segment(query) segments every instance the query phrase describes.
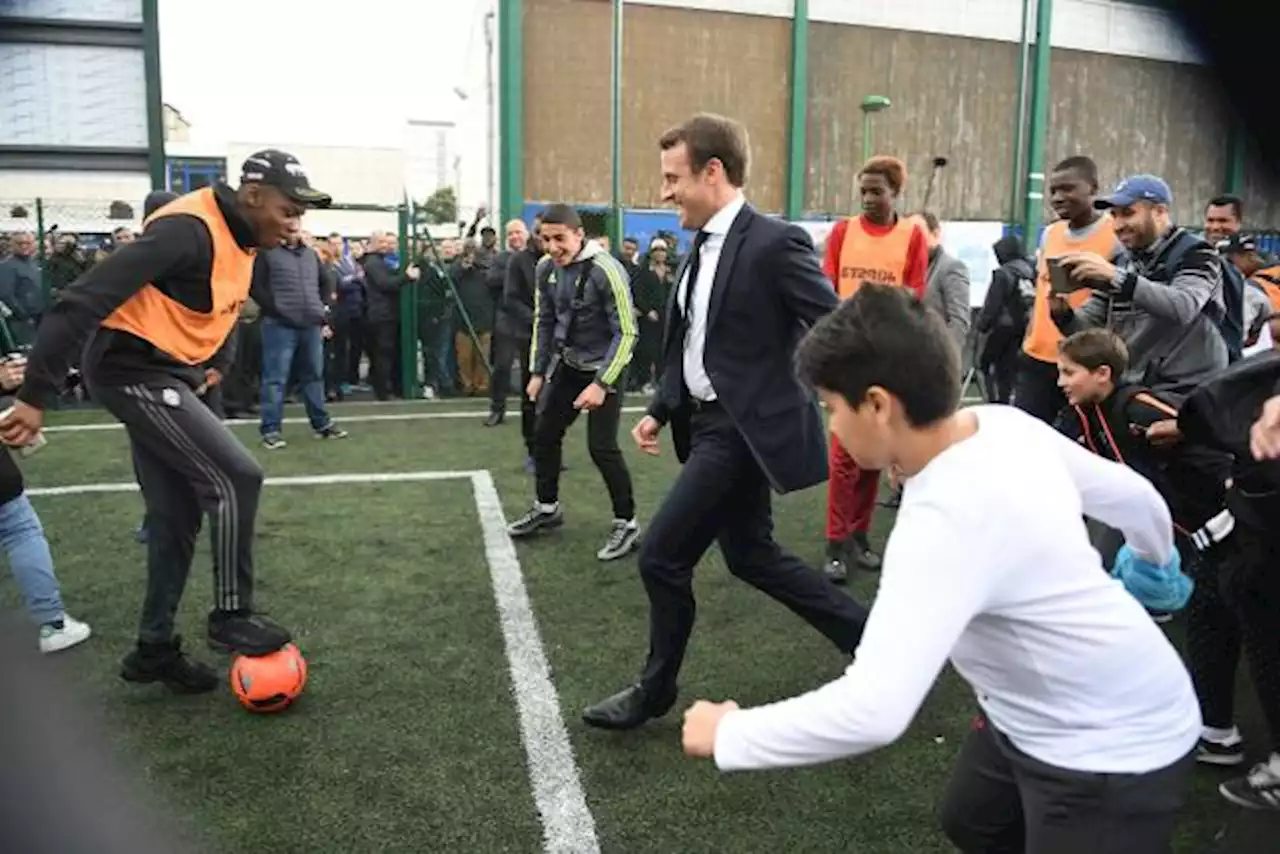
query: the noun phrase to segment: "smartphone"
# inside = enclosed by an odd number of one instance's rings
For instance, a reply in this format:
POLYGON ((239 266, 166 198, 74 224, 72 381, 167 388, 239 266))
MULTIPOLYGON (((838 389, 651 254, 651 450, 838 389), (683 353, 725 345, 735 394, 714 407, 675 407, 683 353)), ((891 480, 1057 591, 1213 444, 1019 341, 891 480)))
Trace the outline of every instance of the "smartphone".
POLYGON ((1090 285, 1078 282, 1072 278, 1069 271, 1062 258, 1056 257, 1047 258, 1047 263, 1050 276, 1051 291, 1056 294, 1068 294, 1083 289, 1087 289, 1090 285))
MULTIPOLYGON (((29 444, 19 447, 13 449, 23 458, 29 457, 36 453, 47 445, 47 440, 42 430, 29 444)), ((13 411, 13 407, 11 406, 0 413, 0 424, 4 423, 13 411)))

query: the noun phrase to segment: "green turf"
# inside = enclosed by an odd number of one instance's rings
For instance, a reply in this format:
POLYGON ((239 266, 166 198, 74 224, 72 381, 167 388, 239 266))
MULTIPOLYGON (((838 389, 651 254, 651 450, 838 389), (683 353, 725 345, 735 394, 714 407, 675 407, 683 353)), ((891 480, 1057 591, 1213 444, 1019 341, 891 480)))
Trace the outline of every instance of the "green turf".
MULTIPOLYGON (((89 702, 102 704, 141 773, 221 852, 538 851, 541 846, 473 498, 465 481, 384 485, 268 488, 263 506, 258 554, 262 605, 295 628, 311 665, 311 685, 298 708, 271 718, 241 713, 225 690, 215 697, 179 698, 118 682, 114 663, 130 641, 142 588, 141 548, 130 537, 142 505, 135 494, 37 498, 70 606, 95 626, 95 638, 57 663, 80 681, 89 702)), ((563 490, 567 527, 518 550, 602 847, 606 852, 856 852, 916 854, 948 851, 933 814, 975 704, 954 674, 946 674, 901 742, 874 755, 817 769, 725 776, 680 754, 678 713, 628 735, 589 731, 577 720, 581 708, 634 678, 645 651, 646 601, 631 559, 603 566, 594 558, 611 516, 579 426, 569 435, 563 490)), ((843 661, 823 639, 770 600, 732 578, 713 552, 698 572, 699 621, 682 680, 682 704, 698 696, 758 703, 807 689, 839 674, 843 661)), ((508 517, 522 511, 532 496, 515 425, 485 430, 476 418, 365 422, 351 419, 388 410, 356 405, 343 410, 351 440, 314 442, 302 426, 288 428, 289 448, 270 453, 254 448, 270 475, 485 469, 493 471, 508 517)), ((48 448, 24 464, 31 487, 131 480, 127 446, 120 430, 53 433, 48 448)), ((817 489, 776 501, 778 538, 813 563, 821 559, 825 490, 817 489)), ((1233 811, 1212 792, 1221 775, 1201 770, 1195 796, 1181 823, 1178 854, 1201 854, 1233 811)), ((657 461, 628 451, 642 518, 658 504, 676 469, 669 446, 657 461)), ((204 539, 182 616, 184 630, 198 637, 210 593, 204 539)), ((853 588, 863 600, 874 594, 875 576, 861 576, 853 588)), ((1261 734, 1251 707, 1246 706, 1246 734, 1261 734)), ((458 406, 424 404, 411 412, 458 411, 458 406)), ((59 415, 55 423, 92 420, 79 413, 59 415)), ((251 442, 257 430, 247 425, 236 432, 251 442)), ((880 511, 880 535, 892 516, 880 511)), ((12 584, 0 590, 12 606, 12 584)))

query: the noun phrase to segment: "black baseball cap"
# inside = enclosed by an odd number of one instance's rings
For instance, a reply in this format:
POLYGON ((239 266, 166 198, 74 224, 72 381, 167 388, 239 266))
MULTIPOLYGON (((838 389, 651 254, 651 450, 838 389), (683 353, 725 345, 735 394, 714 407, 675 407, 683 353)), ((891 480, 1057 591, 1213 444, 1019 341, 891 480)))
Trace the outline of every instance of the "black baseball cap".
POLYGON ((297 158, 290 154, 276 149, 266 149, 254 153, 245 160, 241 172, 240 183, 258 183, 276 188, 293 201, 314 208, 328 208, 332 203, 331 196, 313 189, 305 172, 297 158))
POLYGON ((1257 244, 1254 238, 1236 233, 1223 241, 1220 241, 1217 245, 1218 250, 1224 254, 1240 254, 1249 253, 1257 251, 1257 244))

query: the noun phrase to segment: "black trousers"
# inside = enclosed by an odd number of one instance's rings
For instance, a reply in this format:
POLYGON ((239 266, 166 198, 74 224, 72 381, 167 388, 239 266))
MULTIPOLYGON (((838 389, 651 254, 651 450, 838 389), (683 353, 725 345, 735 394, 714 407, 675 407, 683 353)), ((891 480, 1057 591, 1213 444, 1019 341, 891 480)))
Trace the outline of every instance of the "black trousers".
POLYGON ((534 402, 529 400, 525 392, 530 379, 530 340, 518 338, 501 332, 495 332, 492 345, 491 412, 504 415, 507 404, 507 399, 512 390, 512 363, 518 359, 520 371, 519 378, 520 385, 517 391, 521 404, 521 431, 529 456, 533 454, 533 435, 536 418, 536 408, 534 402))
POLYGON ((365 326, 371 363, 370 369, 371 383, 378 400, 386 400, 399 388, 392 385, 399 372, 395 367, 397 359, 397 321, 393 320, 368 321, 365 326))
POLYGON ((145 503, 148 528, 147 586, 140 623, 139 640, 160 644, 172 638, 175 616, 184 591, 203 515, 209 515, 214 575, 214 608, 224 610, 252 609, 254 575, 252 550, 259 499, 264 477, 263 470, 246 448, 187 386, 140 384, 123 387, 94 385, 95 398, 124 425, 131 442, 136 471, 145 503))
POLYGON ((238 322, 235 329, 236 341, 235 360, 222 384, 222 405, 233 414, 248 412, 259 403, 260 395, 260 381, 262 354, 261 331, 261 320, 250 322, 238 322))
MULTIPOLYGON (((552 372, 539 396, 533 436, 532 454, 535 462, 536 495, 539 502, 550 504, 558 501, 564 435, 580 414, 573 404, 577 397, 593 380, 593 373, 578 371, 561 365, 552 372)), ((599 409, 588 412, 588 449, 592 460, 602 475, 611 499, 614 518, 630 520, 636 515, 630 475, 618 443, 618 433, 623 397, 621 393, 610 393, 599 409)))
POLYGON ((1024 754, 980 715, 963 745, 939 813, 943 830, 963 854, 1169 854, 1176 815, 1184 803, 1194 763, 1193 753, 1167 767, 1143 774, 1109 774, 1081 772, 1054 767, 1024 754))
POLYGON ((1225 729, 1234 725, 1236 673, 1242 650, 1269 730, 1270 751, 1280 752, 1280 549, 1280 532, 1250 525, 1238 518, 1234 534, 1194 562, 1196 586, 1187 609, 1186 654, 1206 726, 1225 729))
POLYGON ((330 380, 333 385, 355 385, 359 383, 359 372, 361 359, 365 345, 364 321, 361 317, 348 315, 339 311, 335 316, 333 326, 334 335, 330 342, 332 359, 331 363, 330 380))
POLYGON ((1057 368, 1055 364, 1043 362, 1021 353, 1019 359, 1013 401, 1015 406, 1047 423, 1052 423, 1061 409, 1066 406, 1066 398, 1057 384, 1057 368))
POLYGON ((693 415, 690 455, 651 524, 639 551, 639 570, 650 601, 650 654, 640 682, 649 690, 663 694, 674 688, 691 634, 696 610, 692 586, 694 568, 713 542, 718 544, 730 572, 785 605, 833 642, 839 650, 852 654, 860 640, 869 611, 774 541, 770 484, 728 414, 714 404, 693 415))

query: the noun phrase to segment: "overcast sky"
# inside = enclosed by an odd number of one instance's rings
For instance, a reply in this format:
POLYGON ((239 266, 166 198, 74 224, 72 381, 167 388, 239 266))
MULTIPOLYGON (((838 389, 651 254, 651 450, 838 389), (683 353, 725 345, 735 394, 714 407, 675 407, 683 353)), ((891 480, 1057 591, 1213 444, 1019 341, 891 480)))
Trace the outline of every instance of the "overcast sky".
POLYGON ((496 6, 494 0, 225 0, 214 3, 191 0, 159 0, 163 97, 193 123, 192 143, 262 140, 323 145, 401 146, 406 119, 452 120, 480 139, 459 141, 484 148, 485 63, 484 13, 496 6), (464 104, 453 92, 459 86, 470 96, 464 104))

